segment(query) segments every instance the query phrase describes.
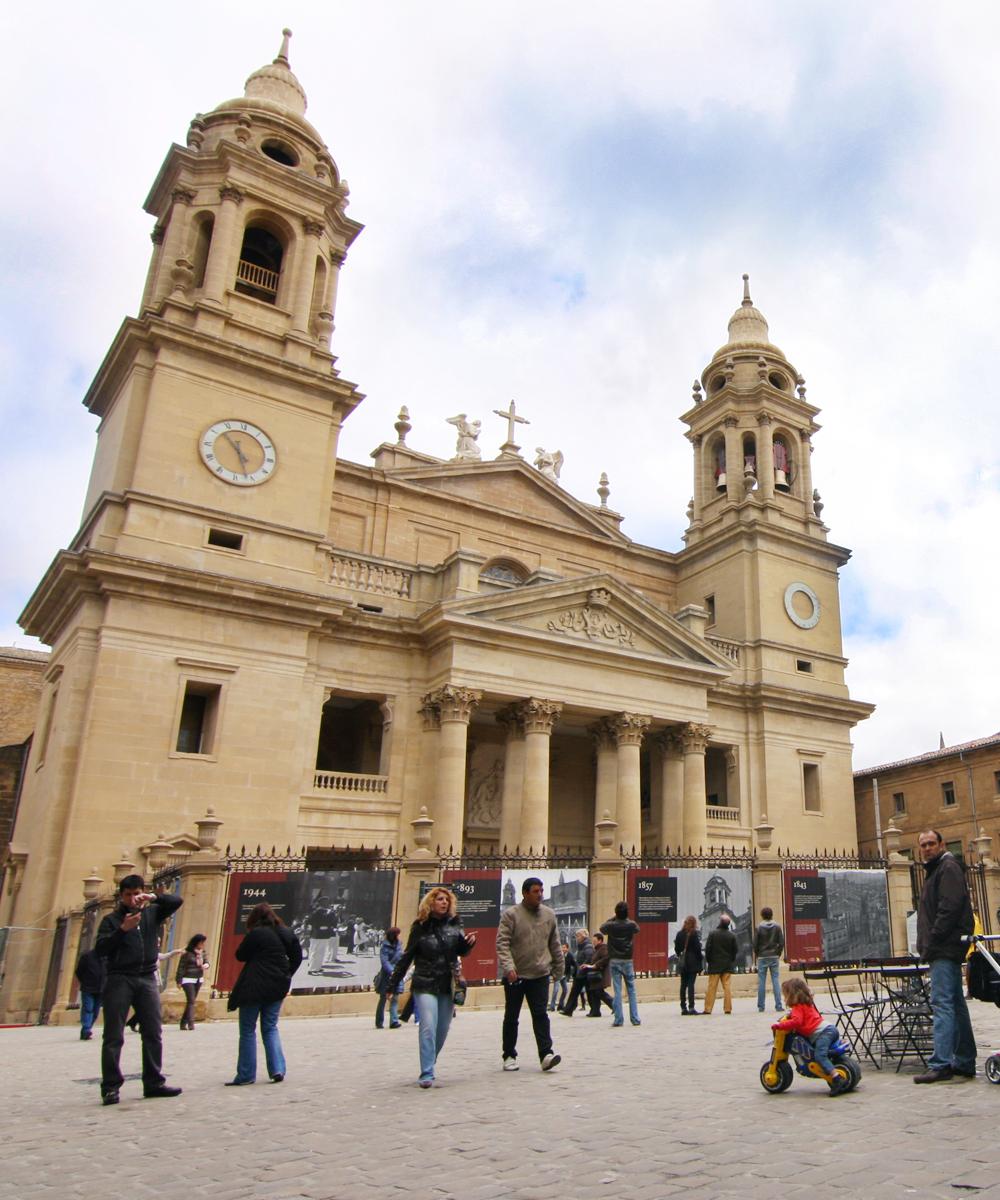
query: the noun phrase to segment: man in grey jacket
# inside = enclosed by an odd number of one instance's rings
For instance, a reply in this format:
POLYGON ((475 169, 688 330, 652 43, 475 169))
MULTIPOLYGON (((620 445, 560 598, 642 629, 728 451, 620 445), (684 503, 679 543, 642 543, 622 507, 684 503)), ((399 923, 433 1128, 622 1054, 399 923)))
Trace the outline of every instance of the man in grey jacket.
POLYGON ((782 999, 779 979, 779 959, 784 950, 784 937, 782 927, 773 920, 773 909, 764 906, 761 910, 761 922, 756 929, 753 942, 753 950, 757 965, 758 979, 758 995, 757 1002, 759 1012, 764 1012, 767 986, 767 978, 770 973, 776 1011, 783 1011, 782 999))
POLYGON ((527 999, 542 1070, 549 1071, 559 1064, 561 1056, 554 1054, 547 1008, 549 978, 560 979, 564 970, 564 958, 554 911, 541 903, 544 887, 540 878, 528 877, 522 885, 522 903, 504 911, 500 920, 496 944, 499 970, 503 981, 505 1004, 502 1039, 503 1070, 514 1071, 519 1069, 516 1047, 520 1012, 523 1001, 527 999))

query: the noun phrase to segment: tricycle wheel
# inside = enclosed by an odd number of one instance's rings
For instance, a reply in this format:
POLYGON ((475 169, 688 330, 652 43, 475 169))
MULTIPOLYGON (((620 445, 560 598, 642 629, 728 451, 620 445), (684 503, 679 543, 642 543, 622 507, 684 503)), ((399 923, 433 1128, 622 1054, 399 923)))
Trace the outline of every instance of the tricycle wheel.
POLYGON ((767 1076, 771 1070, 771 1061, 767 1060, 760 1069, 760 1083, 768 1093, 775 1094, 781 1093, 788 1089, 793 1081, 794 1075, 793 1069, 787 1061, 781 1061, 776 1065, 777 1081, 769 1084, 767 1076))
POLYGON ((845 1090, 850 1091, 856 1089, 862 1078, 862 1072, 860 1066, 857 1061, 850 1057, 845 1055, 840 1058, 837 1065, 845 1067, 851 1076, 851 1082, 845 1090))
POLYGON ((994 1084, 1000 1084, 1000 1054, 993 1054, 986 1059, 985 1066, 985 1073, 988 1080, 994 1084))

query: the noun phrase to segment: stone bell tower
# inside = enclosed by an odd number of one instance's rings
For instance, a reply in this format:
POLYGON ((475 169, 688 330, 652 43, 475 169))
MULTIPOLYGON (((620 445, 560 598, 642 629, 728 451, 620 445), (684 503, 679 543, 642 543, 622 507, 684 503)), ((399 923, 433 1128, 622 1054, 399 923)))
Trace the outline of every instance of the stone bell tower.
POLYGON ((84 545, 201 567, 204 547, 236 550, 248 560, 266 561, 276 583, 283 571, 313 571, 308 538, 325 539, 340 424, 362 398, 353 385, 340 379, 330 350, 339 270, 361 226, 346 215, 348 188, 320 135, 306 119, 306 93, 288 65, 288 29, 276 59, 249 76, 244 93, 191 120, 186 146, 171 145, 144 206, 157 221, 152 232, 154 247, 138 318, 125 321, 83 402, 102 420, 85 510, 84 545))

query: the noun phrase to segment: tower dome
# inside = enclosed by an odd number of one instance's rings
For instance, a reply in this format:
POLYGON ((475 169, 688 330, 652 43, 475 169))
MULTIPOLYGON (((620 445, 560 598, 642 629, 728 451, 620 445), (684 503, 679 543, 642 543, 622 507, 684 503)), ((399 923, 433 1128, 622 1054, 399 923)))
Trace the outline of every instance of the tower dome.
POLYGON ((281 49, 273 62, 258 69, 249 76, 245 84, 245 98, 270 101, 280 105, 301 117, 305 115, 307 104, 305 91, 290 68, 288 54, 291 29, 284 28, 281 49))
POLYGON ((769 345, 769 329, 768 324, 762 313, 753 304, 750 295, 748 274, 743 274, 744 293, 741 305, 732 316, 728 324, 729 340, 728 345, 733 346, 745 344, 769 345))

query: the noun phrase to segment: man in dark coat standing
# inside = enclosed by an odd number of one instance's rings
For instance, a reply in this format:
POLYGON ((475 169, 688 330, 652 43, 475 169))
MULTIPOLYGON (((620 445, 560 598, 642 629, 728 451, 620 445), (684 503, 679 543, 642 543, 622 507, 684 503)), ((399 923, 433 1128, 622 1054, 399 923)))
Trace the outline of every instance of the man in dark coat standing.
POLYGON ((162 1035, 160 998, 157 975, 159 928, 184 902, 178 895, 148 892, 141 876, 129 874, 119 883, 119 900, 115 909, 104 917, 98 929, 95 950, 107 963, 107 978, 103 992, 104 1010, 101 1093, 103 1105, 117 1105, 123 1077, 120 1066, 125 1020, 130 1007, 134 1007, 141 1028, 143 1093, 146 1098, 174 1097, 183 1089, 167 1086, 162 1071, 162 1035))
POLYGON ((947 851, 941 834, 934 829, 920 833, 918 842, 924 861, 926 875, 918 907, 917 932, 917 953, 930 964, 931 1004, 933 1019, 933 1052, 926 1071, 914 1078, 914 1083, 932 1083, 975 1078, 977 1049, 963 989, 962 967, 969 946, 960 939, 973 932, 974 922, 972 907, 962 868, 953 855, 947 851))
POLYGON ((705 945, 706 970, 709 977, 703 1010, 705 1015, 710 1015, 713 1009, 718 987, 721 981, 724 997, 724 1013, 728 1015, 732 1013, 731 974, 735 966, 738 950, 737 939, 731 928, 731 922, 728 914, 723 913, 720 918, 718 927, 710 933, 705 945))
POLYGON ((90 1040, 92 1036, 92 1028, 100 1011, 102 996, 106 978, 106 964, 93 948, 80 954, 75 973, 80 986, 81 1040, 90 1040))

